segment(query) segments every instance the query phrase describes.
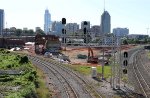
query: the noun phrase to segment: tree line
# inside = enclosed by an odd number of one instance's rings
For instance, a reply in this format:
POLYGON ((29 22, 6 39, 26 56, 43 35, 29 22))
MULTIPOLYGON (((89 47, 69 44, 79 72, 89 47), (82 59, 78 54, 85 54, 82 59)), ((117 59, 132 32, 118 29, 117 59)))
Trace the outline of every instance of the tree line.
POLYGON ((35 36, 37 34, 45 35, 44 31, 41 29, 39 29, 35 31, 31 29, 27 30, 18 29, 12 30, 7 28, 3 30, 3 35, 4 37, 17 36, 17 37, 22 36, 35 36))

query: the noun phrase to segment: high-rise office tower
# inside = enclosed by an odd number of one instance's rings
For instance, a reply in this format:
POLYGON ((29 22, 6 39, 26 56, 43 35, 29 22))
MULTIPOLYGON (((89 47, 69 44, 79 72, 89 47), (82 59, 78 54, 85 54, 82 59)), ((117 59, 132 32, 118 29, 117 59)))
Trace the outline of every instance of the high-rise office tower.
POLYGON ((0 35, 2 35, 2 32, 4 28, 4 10, 2 9, 0 9, 0 35))
POLYGON ((101 16, 101 28, 100 26, 101 32, 102 34, 106 34, 111 33, 111 18, 110 14, 106 11, 104 10, 103 14, 101 16))
POLYGON ((45 10, 44 19, 44 32, 47 34, 49 34, 50 30, 51 20, 51 16, 48 9, 45 10))

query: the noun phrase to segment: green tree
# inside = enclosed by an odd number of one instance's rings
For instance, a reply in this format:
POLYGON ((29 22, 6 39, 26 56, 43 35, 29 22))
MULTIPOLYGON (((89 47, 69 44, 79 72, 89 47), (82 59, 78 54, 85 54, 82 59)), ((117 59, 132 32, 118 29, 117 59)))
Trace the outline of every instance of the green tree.
POLYGON ((27 30, 23 30, 22 35, 28 35, 29 33, 29 31, 27 30))
POLYGON ((128 43, 126 39, 124 41, 123 39, 123 44, 126 45, 128 45, 128 43))
POLYGON ((144 38, 144 42, 145 44, 148 43, 148 38, 144 38))
POLYGON ((140 44, 140 41, 138 39, 134 39, 135 43, 136 44, 140 44))
POLYGON ((34 35, 35 34, 33 30, 31 29, 28 31, 29 35, 34 35))
POLYGON ((15 34, 15 35, 19 37, 19 35, 20 37, 22 33, 22 29, 16 29, 15 34))
POLYGON ((23 58, 22 56, 19 62, 19 63, 23 64, 24 63, 28 63, 29 61, 28 57, 27 56, 23 56, 23 58))
POLYGON ((42 29, 38 29, 36 32, 36 33, 41 35, 45 35, 44 31, 42 29))

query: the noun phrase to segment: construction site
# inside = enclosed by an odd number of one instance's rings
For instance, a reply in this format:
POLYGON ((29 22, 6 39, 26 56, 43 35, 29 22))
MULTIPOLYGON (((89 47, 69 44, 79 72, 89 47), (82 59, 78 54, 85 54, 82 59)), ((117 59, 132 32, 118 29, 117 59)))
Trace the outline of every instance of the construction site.
MULTIPOLYGON (((115 52, 119 51, 117 47, 115 47, 111 45, 91 45, 93 46, 86 44, 88 45, 79 44, 78 42, 78 46, 74 44, 69 45, 68 46, 66 42, 65 44, 60 41, 60 37, 53 35, 37 35, 31 40, 34 42, 30 42, 20 39, 18 39, 19 41, 17 42, 23 41, 21 42, 25 42, 24 43, 21 47, 24 47, 20 49, 23 51, 27 51, 26 52, 32 55, 36 55, 34 54, 40 55, 45 57, 49 57, 53 59, 58 60, 62 62, 66 62, 70 63, 74 65, 84 65, 95 66, 100 65, 104 62, 105 65, 109 65, 111 56, 113 56, 114 50, 115 52)), ((119 48, 121 51, 130 49, 136 46, 134 45, 122 45, 119 48)), ((16 47, 20 47, 20 45, 21 44, 13 46, 14 44, 12 41, 17 41, 17 38, 16 39, 11 41, 12 43, 9 43, 9 47, 7 43, 4 43, 6 47, 14 48, 16 47)), ((16 42, 15 42, 16 44, 18 43, 16 42)), ((28 39, 27 37, 26 39, 28 39)), ((96 42, 95 44, 97 44, 96 42)))
MULTIPOLYGON (((18 49, 19 45, 15 46, 9 45, 12 47, 11 51, 20 51, 18 52, 29 54, 29 56, 33 56, 37 58, 40 58, 41 60, 42 61, 38 60, 35 61, 40 67, 45 68, 46 67, 42 67, 47 63, 41 63, 47 61, 48 63, 48 67, 55 63, 54 67, 61 67, 64 63, 67 67, 68 66, 74 70, 75 71, 81 72, 87 74, 83 78, 83 74, 81 74, 81 76, 83 80, 87 79, 91 83, 94 85, 101 85, 103 86, 98 86, 99 90, 102 94, 111 93, 111 95, 115 95, 115 92, 110 88, 116 88, 120 87, 117 85, 123 85, 123 82, 118 82, 119 79, 122 79, 118 76, 118 72, 117 69, 113 69, 113 71, 112 71, 114 75, 113 77, 109 77, 111 76, 111 71, 110 66, 112 63, 119 64, 117 60, 118 60, 117 56, 120 52, 127 51, 130 49, 135 47, 137 45, 119 45, 117 46, 114 44, 109 45, 105 44, 97 45, 97 43, 93 44, 89 43, 85 45, 81 44, 78 43, 78 46, 74 45, 75 44, 69 45, 67 45, 61 42, 60 37, 52 35, 36 35, 34 39, 34 42, 25 42, 25 44, 26 45, 20 46, 24 48, 18 49), (107 80, 103 82, 99 82, 103 80, 107 80), (113 79, 113 82, 111 82, 111 79, 113 79), (104 69, 104 65, 105 67, 105 72, 104 69), (78 67, 79 69, 76 68, 78 67), (118 77, 120 78, 115 78, 118 77)), ((47 76, 46 80, 49 85, 51 84, 51 79, 56 79, 56 77, 51 78, 53 77, 48 78, 47 76)), ((58 71, 59 73, 63 73, 64 72, 59 69, 58 71)), ((67 73, 66 72, 65 76, 68 77, 67 75, 71 75, 67 73)), ((44 72, 46 73, 48 72, 44 69, 44 72)), ((56 93, 58 92, 54 90, 55 94, 56 93)), ((75 86, 77 88, 81 86, 75 86)), ((73 81, 70 83, 73 83, 74 79, 73 81)), ((116 68, 115 66, 112 67, 116 68)), ((54 83, 57 82, 56 80, 54 83)), ((51 72, 52 71, 48 71, 49 72, 51 72)), ((108 42, 110 41, 105 41, 108 42)))
MULTIPOLYGON (((66 47, 66 50, 63 50, 62 53, 69 57, 70 60, 72 64, 77 65, 75 64, 80 65, 87 65, 96 66, 101 64, 103 60, 103 49, 104 51, 104 61, 106 65, 110 63, 110 58, 112 55, 112 49, 109 47, 104 47, 106 48, 101 47, 97 48, 93 47, 94 48, 84 47, 73 47, 75 48, 70 47, 66 47)), ((136 46, 135 45, 131 45, 125 46, 125 45, 121 47, 122 52, 124 49, 124 51, 132 48, 136 46)))

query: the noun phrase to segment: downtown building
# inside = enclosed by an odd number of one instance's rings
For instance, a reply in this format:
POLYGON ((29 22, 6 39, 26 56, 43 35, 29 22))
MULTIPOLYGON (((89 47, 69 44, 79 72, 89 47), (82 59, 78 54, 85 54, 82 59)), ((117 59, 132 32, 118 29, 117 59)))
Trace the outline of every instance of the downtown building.
POLYGON ((66 26, 66 31, 70 33, 78 32, 76 31, 79 30, 79 25, 76 23, 67 23, 66 26))
POLYGON ((0 9, 0 35, 4 34, 2 33, 4 28, 4 10, 2 9, 0 9))
MULTIPOLYGON (((102 13, 101 18, 100 31, 99 36, 109 35, 107 34, 111 33, 111 17, 109 13, 107 13, 109 12, 104 10, 103 15, 102 13)), ((105 37, 103 41, 102 39, 102 44, 107 45, 111 45, 112 41, 112 38, 111 37, 107 37, 106 39, 105 37)))
POLYGON ((100 36, 100 25, 94 25, 92 26, 91 26, 90 30, 90 34, 93 40, 95 39, 95 38, 100 36))
POLYGON ((122 37, 126 37, 129 33, 129 29, 127 28, 115 28, 113 29, 113 33, 115 36, 122 37))
POLYGON ((63 26, 61 21, 53 21, 51 25, 51 33, 52 35, 61 36, 62 32, 62 30, 63 26))
POLYGON ((51 19, 51 14, 50 14, 48 9, 45 10, 44 19, 44 31, 47 36, 51 30, 50 31, 51 19))
POLYGON ((110 14, 106 11, 105 10, 101 16, 101 23, 100 27, 101 33, 100 31, 101 34, 99 35, 103 35, 106 34, 111 33, 111 18, 110 14))
POLYGON ((114 28, 113 31, 113 35, 115 35, 117 39, 117 43, 119 46, 119 42, 121 45, 121 38, 126 37, 127 37, 129 33, 129 29, 127 28, 114 28))

